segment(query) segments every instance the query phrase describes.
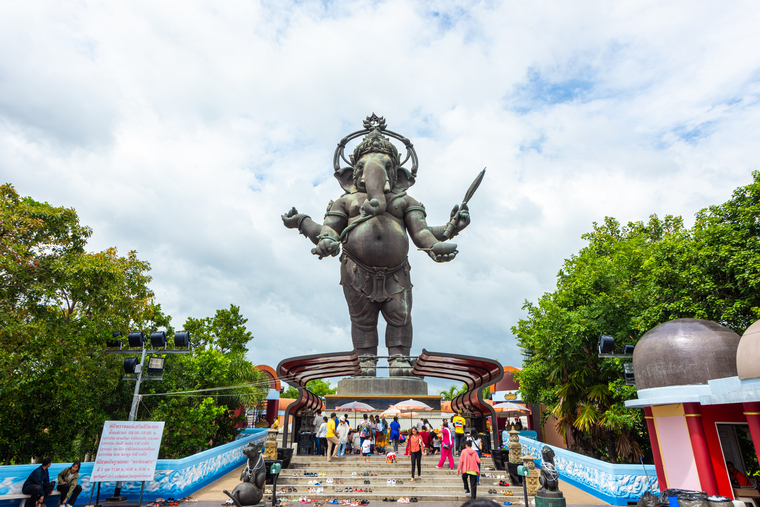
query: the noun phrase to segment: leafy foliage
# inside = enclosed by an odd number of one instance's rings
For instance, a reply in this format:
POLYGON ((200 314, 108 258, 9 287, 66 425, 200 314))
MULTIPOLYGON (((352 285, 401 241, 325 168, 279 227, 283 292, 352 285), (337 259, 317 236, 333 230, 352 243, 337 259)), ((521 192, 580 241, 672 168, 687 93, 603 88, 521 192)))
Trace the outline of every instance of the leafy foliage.
POLYGON ((185 330, 190 331, 195 347, 213 347, 223 353, 231 352, 236 353, 243 353, 247 351, 247 343, 254 338, 244 325, 249 321, 240 314, 240 307, 231 304, 229 309, 223 309, 217 310, 214 316, 199 319, 189 318, 185 324, 185 330))
POLYGON ((265 380, 260 371, 244 358, 243 354, 224 354, 214 349, 196 349, 192 355, 171 357, 171 361, 167 361, 162 382, 150 382, 150 392, 142 399, 149 419, 166 421, 160 452, 162 458, 183 457, 233 440, 237 433, 235 426, 244 421, 243 417, 233 417, 233 412, 242 408, 259 406, 266 395, 265 380), (237 388, 203 392, 182 392, 243 385, 237 388), (163 393, 177 393, 169 396, 149 396, 163 393))
POLYGON ((451 386, 446 390, 440 391, 439 393, 444 401, 451 401, 455 398, 465 393, 468 389, 467 384, 463 384, 458 389, 456 385, 451 386))
POLYGON ((527 401, 543 403, 557 419, 558 430, 573 437, 576 449, 613 462, 620 458, 633 463, 647 450, 648 442, 641 411, 624 409, 623 401, 635 397, 635 389, 624 384, 621 360, 597 358, 596 348, 599 334, 612 335, 618 344, 634 344, 646 331, 667 320, 686 317, 707 319, 722 323, 740 333, 760 317, 760 241, 758 237, 760 218, 760 173, 754 172, 752 184, 736 190, 729 202, 700 211, 694 228, 686 230, 680 217, 651 215, 648 222, 633 222, 623 227, 615 219, 607 217, 602 225, 594 223, 593 231, 583 236, 588 245, 565 261, 558 275, 556 290, 541 297, 536 304, 525 301, 526 316, 513 329, 526 356, 519 376, 522 394, 527 401))
MULTIPOLYGON (((104 420, 127 420, 135 384, 122 380, 123 356, 103 355, 104 343, 111 338, 111 332, 141 330, 148 334, 160 328, 172 334, 171 318, 164 314, 148 285, 150 266, 133 252, 121 257, 114 248, 94 253, 84 251, 92 230, 80 224, 76 211, 19 196, 12 185, 0 185, 0 401, 0 458, 5 464, 29 462, 30 458, 46 456, 63 461, 81 460, 96 451, 104 420)), ((173 356, 167 361, 164 382, 143 384, 142 392, 182 391, 245 384, 249 387, 181 398, 145 397, 140 416, 167 421, 161 454, 177 456, 232 439, 236 431, 231 410, 260 403, 265 391, 261 386, 261 374, 244 357, 245 343, 252 338, 238 309, 232 304, 229 310, 219 310, 213 319, 198 319, 194 330, 203 345, 190 356, 173 356)))
MULTIPOLYGON (((315 379, 307 382, 306 386, 311 392, 320 397, 330 394, 335 394, 337 391, 337 387, 332 387, 329 381, 322 379, 315 379)), ((291 386, 282 393, 282 398, 297 399, 298 393, 297 389, 291 386)))
POLYGON ((28 197, 21 198, 10 184, 0 188, 0 355, 0 453, 5 463, 27 461, 40 453, 81 458, 88 452, 93 452, 104 420, 118 417, 126 419, 128 387, 119 380, 120 360, 100 354, 112 330, 142 329, 149 332, 169 322, 147 286, 149 265, 138 259, 135 251, 122 258, 113 248, 96 254, 83 251, 92 230, 80 224, 74 210, 37 202, 28 197))

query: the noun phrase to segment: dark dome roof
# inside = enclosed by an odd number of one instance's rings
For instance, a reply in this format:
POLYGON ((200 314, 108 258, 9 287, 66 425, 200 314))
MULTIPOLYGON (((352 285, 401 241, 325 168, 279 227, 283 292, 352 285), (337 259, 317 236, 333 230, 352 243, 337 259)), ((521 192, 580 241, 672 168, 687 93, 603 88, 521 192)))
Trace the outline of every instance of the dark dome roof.
POLYGON ((760 377, 760 342, 760 321, 756 321, 743 334, 737 350, 736 361, 738 377, 743 380, 760 377))
POLYGON ((644 334, 635 347, 633 357, 634 372, 637 389, 643 389, 681 385, 706 384, 709 380, 737 376, 736 357, 740 336, 726 327, 710 321, 699 319, 676 319, 659 325, 644 334))

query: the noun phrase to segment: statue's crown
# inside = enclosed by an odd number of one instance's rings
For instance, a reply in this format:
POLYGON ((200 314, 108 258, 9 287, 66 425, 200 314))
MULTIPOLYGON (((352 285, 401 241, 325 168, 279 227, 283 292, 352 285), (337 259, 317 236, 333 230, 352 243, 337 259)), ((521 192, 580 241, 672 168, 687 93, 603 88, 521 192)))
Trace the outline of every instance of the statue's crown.
POLYGON ((368 153, 384 153, 390 155, 396 166, 400 161, 399 154, 397 148, 391 143, 389 139, 382 135, 380 131, 381 127, 377 126, 356 146, 350 158, 353 166, 362 156, 368 153))

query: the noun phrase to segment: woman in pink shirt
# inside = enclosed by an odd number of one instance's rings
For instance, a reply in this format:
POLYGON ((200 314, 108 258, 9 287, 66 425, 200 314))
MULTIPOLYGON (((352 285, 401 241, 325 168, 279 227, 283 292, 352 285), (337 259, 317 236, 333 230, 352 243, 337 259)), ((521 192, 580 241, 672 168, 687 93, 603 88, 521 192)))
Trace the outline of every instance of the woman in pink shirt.
POLYGON ((441 458, 436 468, 442 468, 448 456, 450 469, 454 470, 453 449, 453 441, 452 434, 448 426, 448 420, 444 419, 442 425, 441 450, 441 458))
POLYGON ((460 458, 458 464, 457 473, 462 475, 464 487, 466 493, 471 493, 471 500, 476 499, 477 481, 479 474, 480 459, 476 451, 472 448, 473 444, 473 440, 468 440, 465 447, 460 454, 460 458), (468 485, 468 477, 469 479, 469 488, 468 485))

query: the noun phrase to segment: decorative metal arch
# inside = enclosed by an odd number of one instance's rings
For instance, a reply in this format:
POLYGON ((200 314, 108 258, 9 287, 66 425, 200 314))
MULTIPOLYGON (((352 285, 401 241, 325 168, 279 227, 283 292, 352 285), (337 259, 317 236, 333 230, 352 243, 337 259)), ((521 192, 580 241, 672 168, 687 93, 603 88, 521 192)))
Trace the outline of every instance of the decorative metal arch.
POLYGON ((412 161, 411 175, 416 178, 418 166, 418 158, 411 141, 403 136, 392 131, 386 129, 386 123, 384 117, 377 117, 374 112, 372 115, 367 117, 363 122, 365 129, 352 133, 345 137, 339 142, 334 154, 333 163, 336 172, 341 169, 340 164, 341 158, 348 166, 353 167, 353 163, 346 159, 344 155, 344 150, 348 142, 359 137, 369 133, 376 128, 383 133, 404 143, 407 151, 407 156, 399 165, 401 168, 411 157, 412 161))
POLYGON ((504 374, 502 365, 498 361, 480 357, 434 352, 423 349, 413 368, 412 373, 416 375, 442 378, 464 382, 468 387, 468 391, 452 400, 451 405, 454 411, 466 410, 477 416, 483 417, 492 416, 492 437, 493 447, 497 447, 499 443, 499 438, 496 421, 496 414, 492 406, 484 402, 481 393, 483 388, 499 382, 504 374))
POLYGON ((284 419, 284 447, 288 447, 288 431, 290 415, 298 416, 307 412, 312 412, 322 407, 322 400, 306 388, 306 383, 311 380, 334 377, 358 375, 361 371, 357 352, 353 350, 348 352, 341 352, 293 357, 281 361, 276 368, 279 378, 298 390, 298 398, 286 409, 284 419))

